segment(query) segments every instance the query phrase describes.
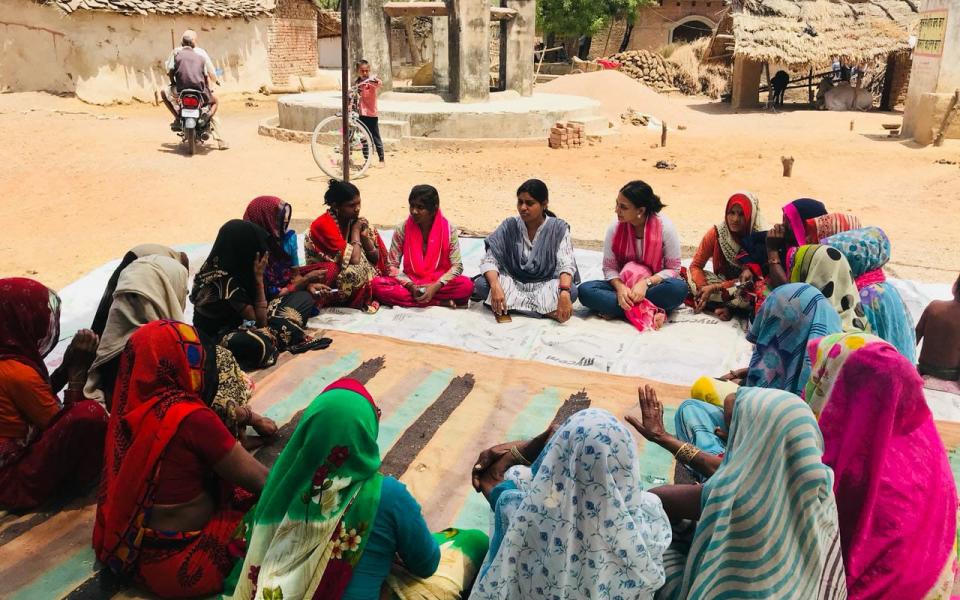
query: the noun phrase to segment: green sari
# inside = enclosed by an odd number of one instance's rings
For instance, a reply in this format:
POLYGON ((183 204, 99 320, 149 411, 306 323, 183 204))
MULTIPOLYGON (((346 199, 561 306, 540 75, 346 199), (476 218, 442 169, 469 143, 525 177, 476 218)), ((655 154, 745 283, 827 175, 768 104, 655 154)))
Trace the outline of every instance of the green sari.
POLYGON ((341 597, 363 552, 379 505, 382 475, 378 472, 381 462, 377 443, 379 410, 360 385, 342 379, 324 390, 305 411, 295 432, 270 473, 258 504, 246 517, 239 533, 249 541, 246 556, 235 568, 225 583, 224 597, 251 600, 255 598, 274 600, 320 597, 335 600, 341 597))

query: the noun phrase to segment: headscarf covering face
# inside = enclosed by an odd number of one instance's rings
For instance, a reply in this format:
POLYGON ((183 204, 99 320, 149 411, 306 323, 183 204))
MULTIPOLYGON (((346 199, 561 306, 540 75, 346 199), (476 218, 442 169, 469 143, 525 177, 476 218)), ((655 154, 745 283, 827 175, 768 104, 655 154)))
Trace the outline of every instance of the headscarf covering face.
POLYGON ((269 234, 262 227, 246 221, 234 219, 223 225, 219 231, 209 256, 195 277, 193 290, 191 294, 191 302, 197 304, 197 294, 202 287, 215 281, 229 277, 249 294, 253 294, 256 288, 256 282, 254 274, 254 263, 258 256, 267 251, 267 241, 269 234))
POLYGON ((658 497, 642 490, 642 481, 634 438, 615 417, 605 410, 587 409, 572 415, 554 435, 531 467, 514 467, 507 473, 516 488, 502 493, 497 501, 494 536, 488 558, 470 597, 475 600, 489 600, 505 598, 614 598, 610 588, 629 590, 629 598, 651 598, 664 581, 662 557, 671 540, 671 527, 658 497))
POLYGON ((741 250, 741 244, 742 238, 753 233, 761 231, 766 228, 760 212, 759 200, 755 194, 745 191, 734 193, 728 200, 725 209, 725 215, 730 212, 733 205, 740 206, 744 216, 745 231, 739 234, 734 234, 729 228, 726 217, 721 223, 716 225, 718 236, 718 244, 722 253, 728 264, 737 264, 737 257, 741 250))
POLYGON ((93 538, 93 544, 97 557, 116 573, 130 574, 139 553, 146 516, 153 504, 152 492, 156 486, 160 462, 167 447, 184 419, 195 411, 208 409, 203 403, 205 353, 196 329, 184 323, 169 321, 154 321, 139 328, 131 337, 122 355, 106 439, 104 477, 102 481, 93 538))
MULTIPOLYGON (((701 515, 685 564, 678 597, 692 599, 732 596, 766 598, 846 599, 832 471, 822 462, 823 444, 814 416, 804 402, 791 393, 769 389, 741 388, 736 395, 726 453, 717 472, 703 485, 701 515)), ((678 585, 671 577, 668 588, 678 585)))
POLYGON ((109 279, 94 318, 91 328, 97 335, 102 337, 105 328, 117 283, 121 274, 125 268, 138 259, 153 255, 164 256, 180 261, 184 260, 184 254, 162 245, 156 244, 142 244, 131 249, 123 258, 109 279))
POLYGON ((188 271, 179 261, 167 256, 156 254, 135 260, 120 273, 110 310, 84 392, 88 398, 102 400, 101 382, 97 369, 120 354, 129 339, 138 328, 150 322, 158 320, 182 321, 186 300, 188 281, 188 271))
POLYGON ((270 288, 283 288, 290 279, 289 269, 296 264, 296 234, 288 229, 292 212, 291 206, 277 197, 271 196, 259 196, 250 202, 244 214, 244 220, 255 224, 263 228, 269 235, 267 242, 269 253, 269 262, 264 274, 265 284, 270 288), (287 248, 292 244, 294 249, 292 254, 287 248))
POLYGON ((805 245, 798 248, 789 267, 790 271, 790 281, 807 283, 819 289, 839 314, 845 331, 861 330, 869 332, 870 328, 860 301, 860 296, 849 264, 842 252, 830 246, 820 245, 805 245))
POLYGON ((17 360, 35 369, 45 380, 49 379, 48 371, 43 359, 58 344, 60 331, 60 299, 57 294, 42 284, 32 279, 15 277, 0 279, 0 358, 17 360))
POLYGON ((838 314, 820 292, 809 284, 786 284, 775 289, 761 307, 746 337, 755 346, 745 382, 746 386, 781 389, 799 395, 810 374, 810 361, 806 354, 806 346, 810 340, 841 331, 842 325, 838 314))
POLYGON ((791 202, 783 207, 783 213, 786 218, 795 240, 794 246, 803 244, 806 239, 806 233, 805 224, 807 220, 826 215, 828 212, 824 204, 816 200, 808 198, 802 198, 791 202))
POLYGON ((829 213, 829 214, 806 220, 805 225, 805 243, 814 244, 821 243, 821 240, 836 234, 861 227, 860 218, 854 215, 842 213, 829 213))
POLYGON ((814 363, 812 375, 806 387, 806 400, 818 415, 825 444, 824 461, 834 469, 842 548, 850 598, 930 598, 946 573, 952 582, 953 551, 957 529, 957 493, 948 458, 925 399, 922 380, 914 366, 891 345, 874 336, 861 333, 833 334, 810 343, 808 351, 814 363))
POLYGON ((225 584, 225 597, 249 600, 282 592, 282 598, 319 598, 337 600, 341 597, 366 546, 379 504, 382 477, 379 473, 380 455, 377 443, 379 410, 361 383, 351 380, 339 380, 323 391, 305 411, 293 435, 270 472, 259 502, 245 519, 248 548, 245 560, 236 566, 225 584))
POLYGON ((916 360, 915 326, 911 315, 896 288, 887 282, 883 267, 890 259, 891 245, 885 233, 877 227, 868 227, 832 235, 821 242, 842 252, 849 262, 859 293, 860 300, 872 333, 889 342, 912 363, 916 360))

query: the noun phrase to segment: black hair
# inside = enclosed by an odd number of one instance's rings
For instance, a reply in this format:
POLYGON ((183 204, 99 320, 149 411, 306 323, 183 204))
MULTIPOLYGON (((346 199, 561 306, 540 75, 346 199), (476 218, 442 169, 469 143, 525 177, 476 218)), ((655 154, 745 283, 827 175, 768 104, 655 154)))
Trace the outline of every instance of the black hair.
POLYGON ((370 64, 368 60, 364 59, 361 59, 356 62, 355 67, 357 69, 364 65, 368 65, 370 64))
POLYGON ((335 179, 331 179, 328 185, 328 189, 324 195, 324 203, 328 206, 335 208, 352 201, 355 198, 360 195, 359 189, 351 183, 342 181, 335 179))
MULTIPOLYGON (((549 192, 545 183, 538 179, 529 179, 520 185, 516 192, 517 196, 523 193, 527 194, 543 206, 549 202, 549 192)), ((547 208, 544 209, 545 216, 556 217, 556 214, 551 211, 547 208)))
POLYGON ((410 192, 408 199, 409 204, 418 199, 424 206, 433 213, 438 210, 440 201, 438 192, 436 188, 427 184, 421 184, 413 187, 410 192))
POLYGON ((639 180, 635 180, 628 183, 621 188, 620 193, 637 208, 645 208, 648 213, 659 213, 665 206, 657 195, 653 191, 650 185, 643 181, 639 180))

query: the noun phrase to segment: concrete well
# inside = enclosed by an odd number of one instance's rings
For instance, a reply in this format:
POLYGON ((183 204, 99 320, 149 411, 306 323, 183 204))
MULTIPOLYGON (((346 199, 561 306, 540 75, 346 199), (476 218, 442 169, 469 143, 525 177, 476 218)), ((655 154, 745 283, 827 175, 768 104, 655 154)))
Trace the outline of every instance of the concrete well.
MULTIPOLYGON (((587 135, 608 135, 615 132, 601 112, 599 101, 577 96, 537 93, 525 97, 513 91, 491 93, 487 102, 465 104, 446 101, 437 94, 390 92, 382 94, 378 100, 381 133, 385 141, 394 142, 433 140, 544 140, 549 137, 550 129, 557 121, 583 121, 587 135)), ((340 92, 313 92, 285 96, 278 101, 278 129, 310 133, 322 119, 340 112, 340 92)))

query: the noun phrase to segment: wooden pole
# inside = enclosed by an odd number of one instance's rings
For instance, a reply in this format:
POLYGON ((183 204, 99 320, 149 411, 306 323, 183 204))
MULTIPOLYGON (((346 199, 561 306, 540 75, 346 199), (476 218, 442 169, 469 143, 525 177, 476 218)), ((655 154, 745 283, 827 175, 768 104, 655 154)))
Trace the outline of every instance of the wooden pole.
POLYGON ((792 170, 794 163, 794 158, 791 156, 782 156, 781 159, 783 166, 783 177, 792 177, 792 170))
POLYGON ((811 65, 809 69, 808 80, 808 103, 812 105, 814 103, 813 80, 813 68, 811 65))
POLYGON ((351 131, 349 95, 350 91, 349 74, 349 38, 348 15, 348 0, 340 0, 341 32, 341 103, 342 125, 342 167, 343 171, 342 180, 348 182, 350 178, 350 156, 349 152, 351 131))
POLYGON ((661 147, 665 147, 667 143, 667 124, 664 122, 662 122, 661 143, 661 147))
POLYGON ((946 131, 950 124, 952 115, 960 100, 960 89, 955 91, 955 92, 942 121, 940 127, 933 144, 936 147, 942 146, 945 138, 946 131))

